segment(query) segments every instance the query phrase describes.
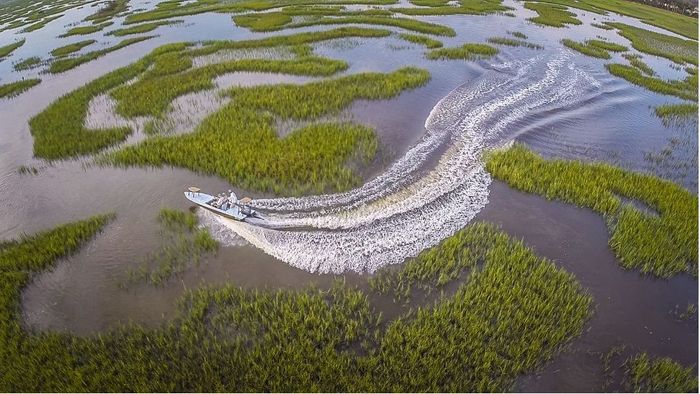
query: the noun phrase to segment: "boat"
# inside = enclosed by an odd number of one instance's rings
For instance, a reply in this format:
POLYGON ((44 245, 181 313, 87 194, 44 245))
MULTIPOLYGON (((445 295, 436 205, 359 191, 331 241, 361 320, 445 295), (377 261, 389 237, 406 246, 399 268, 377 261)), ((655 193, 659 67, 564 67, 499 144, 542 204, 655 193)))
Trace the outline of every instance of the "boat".
POLYGON ((184 192, 185 197, 192 202, 204 208, 217 214, 235 220, 242 221, 250 217, 261 218, 258 212, 254 210, 248 205, 252 200, 247 197, 239 200, 235 198, 235 194, 215 196, 204 193, 198 187, 189 187, 188 191, 184 192), (217 202, 224 200, 221 204, 217 202))

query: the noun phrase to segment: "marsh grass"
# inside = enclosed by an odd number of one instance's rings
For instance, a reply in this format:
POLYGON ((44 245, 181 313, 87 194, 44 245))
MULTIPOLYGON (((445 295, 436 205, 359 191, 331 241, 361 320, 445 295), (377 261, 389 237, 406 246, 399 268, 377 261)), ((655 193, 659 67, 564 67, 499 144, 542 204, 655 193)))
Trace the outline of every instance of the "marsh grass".
POLYGON ((428 7, 414 7, 406 8, 394 7, 391 11, 407 15, 421 16, 442 15, 480 15, 498 13, 503 13, 512 9, 509 7, 503 6, 501 0, 484 0, 480 1, 460 0, 458 6, 440 5, 436 3, 428 7))
MULTIPOLYGON (((485 252, 481 266, 473 269, 469 278, 453 296, 386 323, 364 292, 338 281, 327 289, 311 287, 299 290, 246 290, 229 285, 188 290, 180 299, 176 317, 154 329, 130 324, 95 336, 81 337, 50 332, 38 333, 27 331, 21 326, 20 295, 33 273, 50 268, 56 259, 74 252, 103 227, 108 219, 101 217, 71 224, 0 246, 0 344, 0 388, 4 391, 285 391, 368 392, 409 391, 506 391, 518 375, 535 369, 581 331, 590 313, 591 299, 571 275, 547 260, 538 258, 520 242, 513 241, 489 228, 499 240, 485 252)), ((435 252, 449 260, 451 254, 435 252)))
POLYGON ((653 176, 628 171, 602 163, 585 163, 578 161, 546 160, 521 145, 516 145, 509 150, 492 152, 486 160, 487 169, 494 177, 507 182, 510 186, 523 191, 542 195, 548 199, 560 200, 592 209, 606 218, 611 234, 609 245, 616 255, 622 267, 661 277, 669 277, 682 272, 696 275, 698 259, 698 198, 679 185, 653 176), (658 214, 650 214, 624 202, 621 197, 638 201, 648 206, 658 214))
POLYGON ((669 81, 643 74, 638 68, 632 66, 620 64, 606 64, 606 67, 611 74, 624 79, 631 83, 642 87, 654 92, 667 95, 672 95, 683 99, 697 101, 698 97, 698 78, 696 73, 690 75, 684 80, 673 80, 669 81))
POLYGON ((429 49, 441 48, 444 44, 442 42, 426 36, 414 34, 404 33, 397 35, 402 39, 409 42, 422 45, 429 49))
POLYGON ((96 234, 110 221, 114 219, 114 213, 92 217, 86 220, 60 226, 48 231, 41 232, 31 236, 25 235, 14 241, 5 241, 0 244, 0 273, 6 273, 16 271, 37 271, 45 269, 58 259, 75 253, 83 243, 89 240, 96 234))
POLYGON ((153 285, 162 285, 176 275, 183 273, 194 264, 199 265, 202 259, 207 255, 216 251, 219 246, 206 228, 199 228, 198 218, 191 212, 186 212, 164 208, 158 213, 158 220, 161 226, 162 244, 160 249, 148 255, 138 268, 127 271, 128 278, 127 283, 131 284, 145 281, 153 285))
POLYGON ((524 47, 532 49, 543 49, 543 46, 536 44, 531 43, 521 40, 504 37, 491 37, 486 41, 493 44, 510 46, 517 47, 524 47))
POLYGON ((36 67, 40 65, 41 63, 41 58, 34 56, 35 57, 31 57, 24 59, 21 61, 13 64, 13 67, 15 71, 22 71, 31 69, 36 67))
POLYGON ((166 26, 183 23, 183 20, 176 20, 172 21, 167 21, 147 23, 136 25, 130 27, 114 30, 106 34, 108 35, 123 36, 150 32, 161 26, 166 26))
POLYGON ((495 56, 499 51, 498 49, 485 44, 473 43, 467 43, 459 47, 454 47, 435 49, 427 52, 426 57, 431 60, 450 59, 479 60, 495 56))
POLYGON ((0 59, 2 59, 6 57, 12 53, 15 50, 25 44, 23 43, 27 40, 23 39, 10 44, 0 47, 0 59))
POLYGON ((83 55, 77 57, 56 59, 52 62, 48 70, 51 73, 59 73, 64 72, 101 57, 109 53, 137 43, 153 38, 155 36, 146 36, 144 37, 137 37, 123 40, 113 46, 98 50, 86 53, 83 55))
POLYGON ((154 166, 171 165, 187 168, 199 172, 220 176, 243 188, 271 192, 276 194, 287 193, 296 195, 314 192, 345 190, 360 183, 358 176, 345 165, 354 158, 362 164, 374 158, 377 147, 376 137, 373 130, 359 125, 343 123, 316 123, 294 131, 283 139, 279 139, 274 128, 276 119, 310 120, 337 113, 357 99, 374 100, 391 98, 404 90, 421 86, 429 80, 429 73, 419 69, 405 68, 390 74, 367 73, 303 85, 278 85, 231 89, 228 93, 233 102, 206 118, 193 134, 168 137, 157 136, 107 156, 104 161, 118 165, 154 166), (211 153, 205 155, 197 154, 205 148, 211 153))
POLYGON ((109 26, 113 24, 113 22, 105 22, 100 24, 94 25, 83 26, 75 27, 70 29, 65 33, 62 34, 58 37, 67 37, 77 35, 85 35, 94 33, 100 31, 109 26))
POLYGON ((38 85, 41 81, 41 79, 35 78, 33 79, 25 79, 18 81, 6 84, 0 84, 0 98, 7 98, 14 97, 20 94, 34 86, 38 85))
POLYGON ((87 46, 94 44, 97 40, 91 39, 89 40, 85 40, 59 47, 51 51, 51 55, 55 57, 63 57, 78 51, 87 46))
POLYGON ((377 15, 352 13, 353 12, 342 13, 332 17, 321 16, 310 20, 292 23, 292 17, 282 12, 275 13, 247 14, 232 17, 236 24, 259 32, 324 25, 349 24, 366 24, 396 27, 421 33, 444 36, 455 36, 454 30, 446 26, 407 18, 393 17, 377 15))
POLYGON ((527 35, 521 32, 517 31, 508 31, 507 33, 517 38, 524 40, 525 40, 529 37, 527 35))
POLYGON ((604 24, 595 23, 591 23, 591 26, 604 30, 613 30, 614 28, 608 25, 604 24))
POLYGON ((688 40, 650 31, 621 23, 614 23, 608 22, 607 24, 619 30, 618 33, 630 41, 633 48, 645 53, 666 58, 679 64, 689 63, 698 66, 698 45, 696 41, 688 40))
POLYGON ((90 15, 83 20, 87 21, 91 21, 96 24, 102 23, 112 18, 118 14, 127 11, 128 7, 128 0, 112 0, 108 2, 96 12, 90 15))
POLYGON ((36 31, 44 27, 50 22, 64 16, 61 14, 58 15, 50 16, 36 23, 30 25, 26 27, 22 30, 22 32, 27 33, 31 32, 36 31))
POLYGON ((580 9, 604 15, 608 11, 636 18, 650 25, 659 27, 693 39, 698 39, 698 19, 667 10, 651 6, 641 3, 632 2, 624 0, 539 0, 543 2, 557 4, 562 6, 580 9))
POLYGON ((693 367, 685 367, 669 358, 654 358, 647 355, 647 353, 642 353, 630 358, 627 362, 628 369, 627 373, 628 389, 635 392, 698 392, 698 377, 693 367))
POLYGON ((555 27, 564 27, 568 24, 575 25, 579 25, 583 23, 580 20, 576 19, 574 13, 567 11, 566 7, 555 4, 535 2, 525 2, 524 7, 530 10, 537 12, 539 16, 532 18, 527 19, 537 24, 555 27))
POLYGON ((639 58, 641 58, 641 56, 637 54, 624 54, 623 57, 629 61, 630 65, 638 69, 648 76, 654 76, 655 74, 654 70, 639 58))
MULTIPOLYGON (((129 128, 123 127, 95 130, 87 130, 83 124, 91 99, 145 73, 146 78, 161 76, 168 73, 186 69, 188 60, 173 61, 173 56, 167 57, 168 52, 184 51, 190 45, 182 42, 159 47, 137 62, 109 73, 59 98, 37 115, 30 119, 30 128, 34 141, 34 152, 35 156, 51 160, 63 159, 97 152, 108 147, 124 141, 133 131, 129 128), (149 70, 152 64, 162 62, 149 70)), ((303 33, 287 36, 278 36, 256 40, 234 41, 215 41, 206 43, 203 47, 190 50, 183 58, 205 55, 228 49, 268 48, 282 45, 298 46, 320 41, 346 37, 385 37, 391 33, 385 30, 354 28, 340 28, 321 32, 303 33)))
POLYGON ((568 39, 562 39, 561 43, 566 46, 579 52, 587 56, 599 58, 604 59, 610 59, 611 57, 610 53, 606 50, 602 48, 591 45, 590 46, 587 42, 583 43, 568 39))
POLYGON ((655 115, 663 120, 664 124, 668 125, 669 124, 681 122, 688 120, 698 120, 698 104, 667 104, 656 107, 654 110, 655 115))

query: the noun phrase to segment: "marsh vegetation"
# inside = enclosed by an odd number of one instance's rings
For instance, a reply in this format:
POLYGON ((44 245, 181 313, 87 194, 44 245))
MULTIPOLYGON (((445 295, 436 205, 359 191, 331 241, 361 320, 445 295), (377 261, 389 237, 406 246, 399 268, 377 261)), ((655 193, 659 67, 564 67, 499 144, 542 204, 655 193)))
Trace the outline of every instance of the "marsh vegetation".
POLYGON ((53 61, 48 70, 49 72, 54 74, 64 72, 101 57, 109 53, 140 42, 153 38, 155 36, 147 36, 143 37, 139 37, 127 39, 121 41, 115 45, 102 49, 86 53, 80 56, 68 58, 61 58, 53 61))
POLYGON ((190 268, 192 264, 199 265, 201 260, 208 254, 214 252, 218 249, 218 242, 212 238, 208 230, 200 227, 198 219, 194 213, 164 208, 159 213, 157 218, 160 225, 160 232, 163 238, 160 249, 150 254, 141 262, 137 268, 127 271, 128 283, 136 283, 145 281, 153 285, 159 285, 190 268))
POLYGON ((41 81, 41 79, 36 78, 32 79, 24 79, 19 81, 13 82, 6 84, 0 84, 0 98, 7 98, 16 96, 29 89, 34 86, 38 85, 41 81))
POLYGON ((684 272, 697 275, 698 253, 697 235, 698 231, 698 198, 679 185, 650 175, 631 172, 607 164, 562 160, 546 160, 522 145, 516 145, 509 150, 491 152, 486 162, 489 172, 496 178, 507 182, 511 187, 531 193, 537 193, 549 199, 556 199, 593 209, 605 217, 611 233, 609 244, 617 256, 622 267, 662 277, 668 277, 684 272), (622 197, 643 203, 651 208, 655 213, 647 212, 625 202, 622 197))
MULTIPOLYGON (((54 265, 57 259, 75 252, 106 225, 111 216, 100 216, 6 243, 0 249, 0 344, 0 388, 4 390, 103 391, 356 391, 502 391, 510 388, 516 375, 534 369, 580 332, 590 313, 591 300, 573 276, 487 225, 476 232, 490 232, 499 241, 478 251, 480 262, 454 295, 387 322, 362 291, 339 282, 327 289, 309 288, 298 290, 244 290, 231 285, 187 291, 181 299, 178 317, 152 330, 135 325, 124 326, 95 337, 75 337, 68 334, 27 332, 21 325, 19 307, 20 292, 33 275, 54 265)), ((440 252, 436 251, 448 265, 453 254, 440 252)))
POLYGON ((627 360, 628 368, 628 389, 635 392, 668 392, 672 393, 691 392, 698 392, 698 377, 694 367, 685 367, 669 358, 659 358, 651 357, 646 353, 641 353, 627 360))
POLYGON ((579 25, 583 22, 575 18, 575 14, 569 11, 563 6, 551 3, 539 2, 526 2, 524 6, 528 9, 537 12, 538 16, 528 19, 531 21, 541 25, 555 27, 564 27, 568 24, 573 25, 579 25))
POLYGON ((489 45, 476 43, 466 43, 459 47, 454 47, 435 49, 426 53, 426 58, 433 60, 455 59, 476 60, 488 58, 498 54, 499 50, 496 48, 489 45))
POLYGON ((57 57, 63 57, 78 51, 87 46, 94 44, 97 40, 91 39, 89 40, 85 40, 73 43, 63 46, 56 48, 50 52, 52 56, 57 57))

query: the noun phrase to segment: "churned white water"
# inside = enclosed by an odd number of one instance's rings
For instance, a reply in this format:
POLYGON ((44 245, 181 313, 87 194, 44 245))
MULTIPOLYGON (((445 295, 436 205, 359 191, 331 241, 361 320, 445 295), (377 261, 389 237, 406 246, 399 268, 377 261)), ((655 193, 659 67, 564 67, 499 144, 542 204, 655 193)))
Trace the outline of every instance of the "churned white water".
POLYGON ((543 55, 529 60, 497 64, 479 78, 459 86, 436 104, 425 123, 426 132, 422 139, 382 174, 358 188, 342 193, 294 198, 259 199, 252 204, 265 212, 265 220, 255 223, 236 222, 210 213, 203 214, 204 221, 218 240, 225 244, 240 244, 242 238, 271 255, 295 267, 318 273, 339 273, 344 271, 371 272, 386 265, 400 263, 443 240, 468 224, 488 202, 488 188, 492 180, 484 167, 482 153, 511 141, 528 122, 528 117, 552 110, 572 108, 598 91, 601 85, 585 72, 575 67, 572 52, 564 51, 552 56, 543 55))

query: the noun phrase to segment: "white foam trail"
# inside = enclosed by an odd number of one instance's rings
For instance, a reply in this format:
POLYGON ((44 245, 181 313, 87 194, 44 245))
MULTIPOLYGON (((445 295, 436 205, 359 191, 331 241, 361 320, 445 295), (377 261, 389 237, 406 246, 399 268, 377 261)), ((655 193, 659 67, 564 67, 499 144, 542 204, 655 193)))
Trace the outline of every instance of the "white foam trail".
POLYGON ((542 56, 528 60, 497 65, 479 79, 459 86, 436 104, 425 123, 426 132, 422 139, 382 174, 360 187, 344 193, 305 197, 255 200, 256 207, 268 210, 264 227, 233 221, 211 214, 210 226, 219 229, 214 234, 232 231, 266 252, 293 266, 313 272, 373 271, 385 265, 399 263, 438 243, 466 225, 488 203, 488 190, 491 180, 481 159, 483 151, 513 139, 529 117, 548 110, 573 106, 601 86, 591 77, 572 65, 572 53, 565 51, 550 57, 542 56), (437 158, 437 164, 428 167, 431 158, 437 158))

